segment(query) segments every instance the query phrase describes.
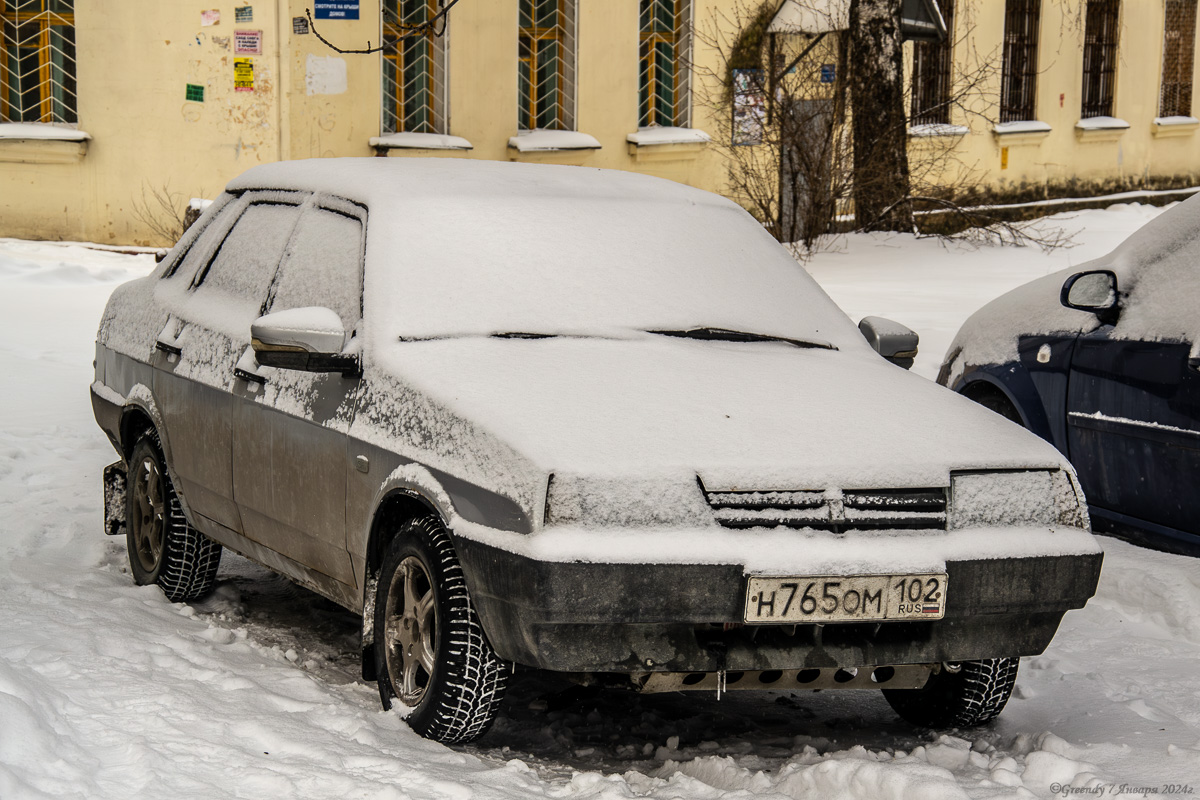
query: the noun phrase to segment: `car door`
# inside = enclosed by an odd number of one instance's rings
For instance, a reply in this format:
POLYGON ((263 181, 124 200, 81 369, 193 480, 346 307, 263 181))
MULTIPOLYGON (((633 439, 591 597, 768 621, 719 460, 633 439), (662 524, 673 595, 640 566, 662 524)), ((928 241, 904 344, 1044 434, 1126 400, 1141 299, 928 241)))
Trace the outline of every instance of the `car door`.
POLYGON ((249 324, 261 311, 275 270, 299 214, 300 197, 276 196, 272 202, 248 194, 229 204, 209 225, 172 273, 156 289, 156 297, 170 314, 155 344, 153 389, 170 445, 171 466, 192 511, 231 530, 242 530, 233 494, 231 455, 234 368, 241 351, 249 343, 249 324))
MULTIPOLYGON (((356 584, 346 544, 347 431, 351 423, 359 386, 358 378, 334 373, 312 373, 257 365, 251 350, 244 355, 236 389, 239 399, 234 412, 233 474, 235 495, 247 536, 302 566, 349 586, 356 584)), ((365 214, 359 206, 330 197, 317 198, 305 208, 270 291, 266 306, 268 312, 315 306, 336 310, 347 333, 347 349, 358 347, 353 336, 361 317, 365 214)), ((292 566, 282 565, 285 571, 304 579, 292 566)))

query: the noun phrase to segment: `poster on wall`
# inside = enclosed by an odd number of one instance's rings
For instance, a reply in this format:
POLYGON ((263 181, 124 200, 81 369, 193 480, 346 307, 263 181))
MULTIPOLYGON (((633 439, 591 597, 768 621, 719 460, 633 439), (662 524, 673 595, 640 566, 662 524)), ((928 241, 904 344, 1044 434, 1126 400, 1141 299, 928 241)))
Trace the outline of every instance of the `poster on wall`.
POLYGON ((316 19, 344 20, 359 20, 359 14, 360 0, 314 0, 313 10, 316 19))
POLYGON ((201 11, 201 26, 211 26, 219 24, 220 20, 220 11, 216 9, 215 9, 201 11))
POLYGON ((757 145, 762 144, 766 118, 765 92, 763 86, 763 70, 734 69, 733 74, 733 118, 732 145, 757 145))
POLYGON ((262 30, 234 30, 234 53, 240 55, 262 55, 262 30))
POLYGON ((254 91, 254 74, 253 59, 247 58, 238 58, 234 60, 234 85, 235 91, 242 92, 250 92, 254 91))
POLYGON ((240 23, 249 22, 253 22, 253 6, 240 6, 234 8, 235 14, 235 22, 240 23))

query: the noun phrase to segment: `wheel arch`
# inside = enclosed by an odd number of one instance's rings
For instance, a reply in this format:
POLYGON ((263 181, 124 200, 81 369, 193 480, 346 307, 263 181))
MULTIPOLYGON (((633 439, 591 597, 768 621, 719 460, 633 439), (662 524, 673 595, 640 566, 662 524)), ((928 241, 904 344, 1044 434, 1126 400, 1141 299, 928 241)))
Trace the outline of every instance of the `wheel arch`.
POLYGON ((983 369, 976 369, 963 376, 954 390, 972 401, 979 402, 989 398, 1002 402, 1012 409, 1024 427, 1044 439, 1052 441, 1051 428, 1038 392, 1027 372, 1018 363, 983 369), (1021 402, 1020 397, 1028 398, 1028 402, 1021 402))

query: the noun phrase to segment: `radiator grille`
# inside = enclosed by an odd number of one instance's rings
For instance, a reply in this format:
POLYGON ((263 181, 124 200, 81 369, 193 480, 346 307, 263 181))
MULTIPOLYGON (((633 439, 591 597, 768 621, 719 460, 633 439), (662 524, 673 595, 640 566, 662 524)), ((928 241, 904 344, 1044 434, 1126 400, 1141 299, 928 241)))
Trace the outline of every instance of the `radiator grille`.
POLYGON ((946 530, 946 489, 929 489, 832 490, 822 491, 705 491, 705 497, 719 524, 728 528, 784 527, 796 529, 811 529, 836 533, 866 530, 946 530))

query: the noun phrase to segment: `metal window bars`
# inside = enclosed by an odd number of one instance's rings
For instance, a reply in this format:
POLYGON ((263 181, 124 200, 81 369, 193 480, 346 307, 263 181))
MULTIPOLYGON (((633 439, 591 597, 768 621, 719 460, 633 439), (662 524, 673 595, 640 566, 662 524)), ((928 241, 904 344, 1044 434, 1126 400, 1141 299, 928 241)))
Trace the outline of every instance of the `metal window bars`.
POLYGON ((1112 115, 1113 109, 1119 28, 1120 10, 1119 0, 1087 0, 1083 60, 1083 94, 1081 117, 1086 118, 1112 115))
POLYGON ((77 124, 76 59, 73 0, 0 0, 0 122, 35 122, 77 124))
POLYGON ((691 0, 640 0, 639 85, 639 128, 653 125, 687 127, 690 123, 690 85, 691 73, 689 65, 691 42, 691 0))
POLYGON ((383 41, 389 42, 382 51, 382 133, 410 132, 423 133, 447 133, 446 70, 447 34, 435 35, 432 31, 416 36, 411 34, 412 26, 428 23, 439 11, 442 4, 439 0, 383 0, 383 41))
POLYGON ((946 39, 940 42, 914 42, 910 118, 911 125, 948 124, 950 120, 954 0, 942 0, 939 4, 949 33, 946 39))
POLYGON ((1197 11, 1197 0, 1166 0, 1164 33, 1162 77, 1159 104, 1159 117, 1191 116, 1193 75, 1197 11))
POLYGON ((1036 94, 1041 0, 1006 0, 1000 110, 1000 122, 1036 120, 1036 94))
POLYGON ((519 8, 518 79, 518 125, 521 130, 547 129, 574 130, 575 124, 576 0, 520 0, 519 8))

